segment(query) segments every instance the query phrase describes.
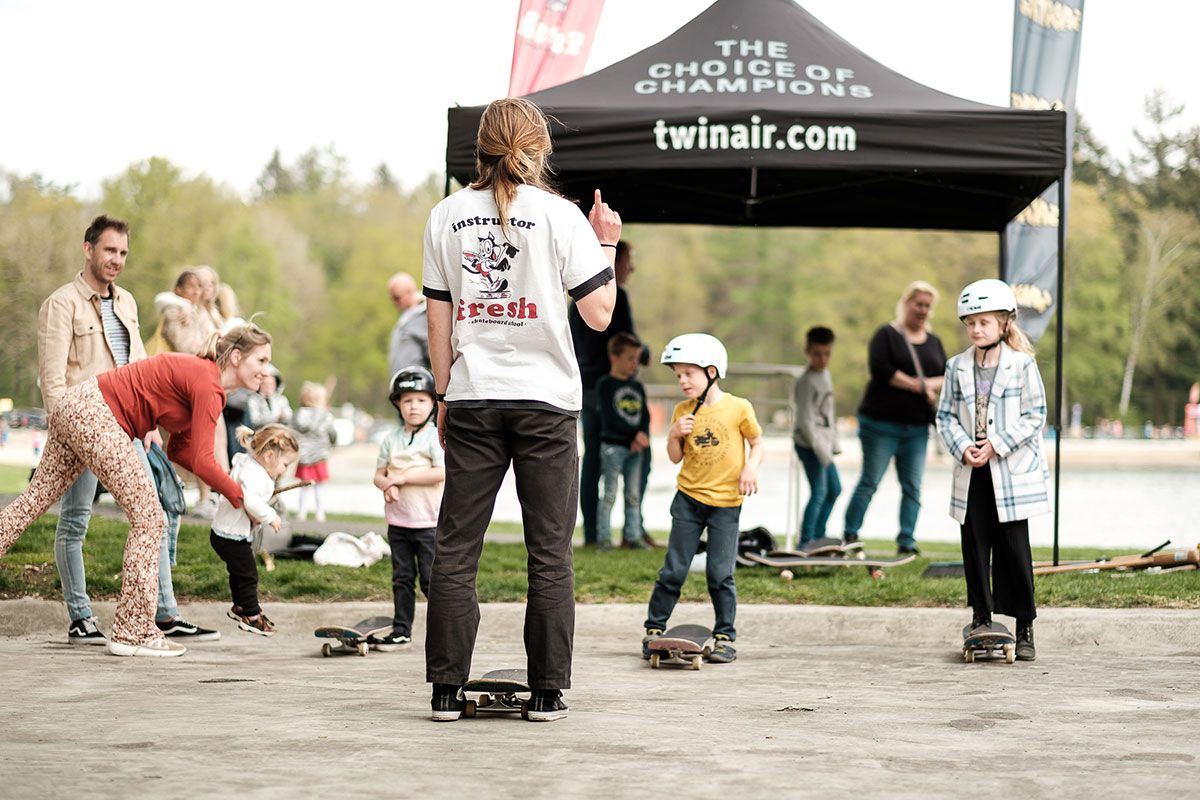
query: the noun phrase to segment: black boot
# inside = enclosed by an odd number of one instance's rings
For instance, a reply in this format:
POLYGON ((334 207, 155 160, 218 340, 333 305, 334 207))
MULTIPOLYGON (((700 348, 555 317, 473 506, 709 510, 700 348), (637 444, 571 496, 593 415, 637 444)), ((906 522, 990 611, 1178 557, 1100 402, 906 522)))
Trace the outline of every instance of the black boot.
POLYGON ((1018 620, 1017 624, 1016 643, 1016 660, 1032 661, 1036 659, 1036 652, 1032 629, 1032 621, 1022 621, 1018 620))
POLYGON ((991 628, 992 622, 991 616, 986 612, 974 611, 972 618, 970 629, 971 634, 975 635, 988 632, 991 628))

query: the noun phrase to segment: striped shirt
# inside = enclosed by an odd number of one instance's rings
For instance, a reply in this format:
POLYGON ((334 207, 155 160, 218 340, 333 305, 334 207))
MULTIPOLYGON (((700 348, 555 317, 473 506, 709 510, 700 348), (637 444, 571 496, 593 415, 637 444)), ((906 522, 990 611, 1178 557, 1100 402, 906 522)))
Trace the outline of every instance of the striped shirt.
POLYGON ((128 331, 114 311, 113 306, 114 299, 111 293, 108 298, 101 298, 101 316, 106 337, 110 345, 117 366, 123 366, 129 363, 130 349, 130 339, 128 331))

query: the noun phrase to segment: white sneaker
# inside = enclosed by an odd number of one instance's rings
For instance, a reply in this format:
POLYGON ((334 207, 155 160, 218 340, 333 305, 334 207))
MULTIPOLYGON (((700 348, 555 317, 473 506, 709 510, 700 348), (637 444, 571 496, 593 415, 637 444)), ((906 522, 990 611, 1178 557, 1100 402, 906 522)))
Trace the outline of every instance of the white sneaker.
POLYGON ((201 502, 197 502, 191 511, 192 515, 210 520, 214 518, 218 508, 218 500, 210 495, 207 499, 201 502))
POLYGON ((159 637, 149 642, 135 645, 121 643, 110 639, 107 644, 108 653, 112 655, 130 657, 138 656, 145 657, 176 657, 181 656, 187 652, 187 648, 168 640, 164 637, 159 637))
POLYGON ((324 511, 317 511, 314 515, 314 520, 318 522, 326 522, 326 517, 324 511))

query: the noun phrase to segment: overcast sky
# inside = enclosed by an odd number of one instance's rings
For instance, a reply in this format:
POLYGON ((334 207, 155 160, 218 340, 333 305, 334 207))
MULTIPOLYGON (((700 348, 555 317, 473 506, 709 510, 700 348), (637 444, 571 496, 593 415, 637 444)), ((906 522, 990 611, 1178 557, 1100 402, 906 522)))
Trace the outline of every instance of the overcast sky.
MULTIPOLYGON (((194 174, 205 173, 246 193, 277 145, 288 160, 314 145, 331 145, 348 159, 354 175, 366 178, 381 161, 408 185, 443 170, 447 106, 483 104, 506 93, 518 0, 253 0, 208 0, 188 3, 141 0, 0 0, 0 170, 40 174, 94 196, 102 180, 149 156, 164 156, 194 174)), ((981 102, 1008 106, 1013 0, 805 0, 801 4, 833 30, 885 65, 934 88, 981 102)), ((1091 0, 1086 4, 1077 106, 1100 139, 1121 156, 1133 145, 1131 130, 1141 121, 1143 98, 1157 87, 1186 105, 1186 123, 1200 125, 1200 65, 1195 38, 1200 26, 1200 4, 1178 0, 1091 0)), ((712 0, 607 0, 587 70, 595 71, 659 41, 712 4, 712 0)))

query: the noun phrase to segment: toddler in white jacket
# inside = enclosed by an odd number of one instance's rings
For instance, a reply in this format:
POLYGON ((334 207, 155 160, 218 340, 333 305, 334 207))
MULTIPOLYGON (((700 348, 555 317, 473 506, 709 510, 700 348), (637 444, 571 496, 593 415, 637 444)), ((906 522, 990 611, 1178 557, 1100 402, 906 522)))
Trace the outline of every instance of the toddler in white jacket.
POLYGON ((227 566, 233 605, 227 615, 243 630, 265 636, 274 634, 274 625, 262 612, 258 599, 258 572, 252 544, 254 527, 258 524, 267 524, 278 530, 282 522, 270 503, 277 481, 298 459, 299 445, 294 434, 287 428, 278 424, 269 424, 255 432, 245 428, 238 430, 238 440, 248 452, 234 455, 229 476, 243 488, 243 507, 235 509, 225 497, 221 499, 210 533, 210 544, 227 566))

